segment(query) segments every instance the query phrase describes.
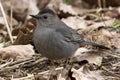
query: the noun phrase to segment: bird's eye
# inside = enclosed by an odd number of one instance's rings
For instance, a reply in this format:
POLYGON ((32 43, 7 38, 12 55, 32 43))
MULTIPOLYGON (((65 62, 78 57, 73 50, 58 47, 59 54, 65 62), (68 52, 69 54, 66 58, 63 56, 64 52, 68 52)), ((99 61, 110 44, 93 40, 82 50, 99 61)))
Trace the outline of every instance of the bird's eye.
POLYGON ((45 19, 49 18, 47 16, 43 16, 44 20, 45 19))

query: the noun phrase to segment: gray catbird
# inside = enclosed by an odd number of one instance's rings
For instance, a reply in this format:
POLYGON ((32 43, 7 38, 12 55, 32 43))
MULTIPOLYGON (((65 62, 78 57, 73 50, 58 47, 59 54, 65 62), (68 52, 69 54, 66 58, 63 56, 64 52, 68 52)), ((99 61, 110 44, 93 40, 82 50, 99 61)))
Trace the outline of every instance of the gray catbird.
POLYGON ((90 45, 104 49, 109 49, 109 48, 102 45, 91 42, 86 41, 82 39, 78 33, 76 31, 69 27, 59 19, 57 15, 50 9, 47 8, 42 10, 36 15, 30 15, 35 18, 36 18, 37 22, 37 26, 34 32, 33 37, 33 41, 36 48, 42 55, 50 59, 59 59, 71 57, 80 46, 81 45, 85 44, 86 45, 90 45))

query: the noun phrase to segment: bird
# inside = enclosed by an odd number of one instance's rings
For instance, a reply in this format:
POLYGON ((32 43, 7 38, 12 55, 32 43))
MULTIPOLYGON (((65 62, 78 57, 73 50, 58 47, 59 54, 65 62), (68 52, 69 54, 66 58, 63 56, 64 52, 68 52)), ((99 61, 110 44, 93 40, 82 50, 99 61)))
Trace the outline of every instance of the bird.
POLYGON ((68 26, 63 22, 60 19, 54 11, 48 8, 45 8, 41 10, 40 11, 38 14, 34 15, 29 15, 36 19, 36 24, 37 24, 35 29, 33 33, 33 42, 35 46, 35 47, 38 51, 41 54, 49 59, 53 59, 55 60, 67 58, 72 57, 75 53, 78 48, 80 48, 80 45, 89 45, 100 48, 100 49, 104 49, 108 50, 111 49, 107 47, 100 44, 99 44, 92 42, 87 41, 82 38, 79 33, 75 32, 77 31, 73 29, 68 26))

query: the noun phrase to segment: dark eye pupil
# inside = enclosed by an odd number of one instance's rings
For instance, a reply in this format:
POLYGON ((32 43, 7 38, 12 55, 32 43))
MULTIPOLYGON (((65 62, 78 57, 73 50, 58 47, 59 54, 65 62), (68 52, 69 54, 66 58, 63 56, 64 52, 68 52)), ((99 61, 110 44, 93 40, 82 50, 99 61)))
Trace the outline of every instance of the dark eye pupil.
POLYGON ((49 18, 47 16, 43 16, 44 20, 45 19, 49 18))

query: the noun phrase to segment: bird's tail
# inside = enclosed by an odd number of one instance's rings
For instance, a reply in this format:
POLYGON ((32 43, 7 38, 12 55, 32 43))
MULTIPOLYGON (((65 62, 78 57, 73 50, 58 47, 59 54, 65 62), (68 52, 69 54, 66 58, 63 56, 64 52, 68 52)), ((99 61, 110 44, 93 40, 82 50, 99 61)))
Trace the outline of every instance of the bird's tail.
POLYGON ((109 50, 111 49, 107 47, 93 42, 84 41, 79 43, 87 45, 89 45, 101 48, 101 49, 105 49, 109 50))

